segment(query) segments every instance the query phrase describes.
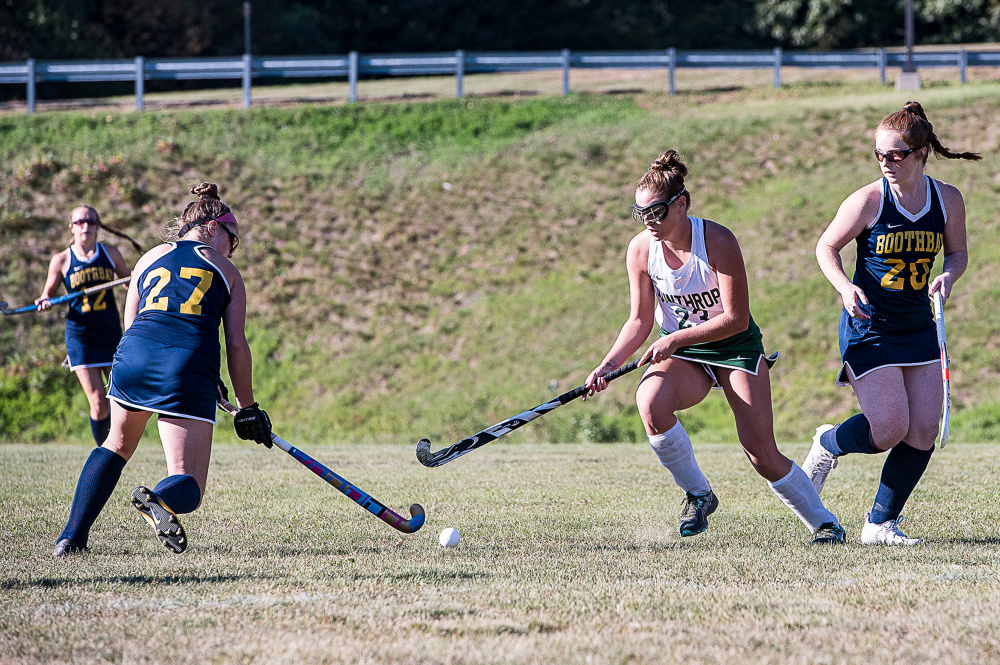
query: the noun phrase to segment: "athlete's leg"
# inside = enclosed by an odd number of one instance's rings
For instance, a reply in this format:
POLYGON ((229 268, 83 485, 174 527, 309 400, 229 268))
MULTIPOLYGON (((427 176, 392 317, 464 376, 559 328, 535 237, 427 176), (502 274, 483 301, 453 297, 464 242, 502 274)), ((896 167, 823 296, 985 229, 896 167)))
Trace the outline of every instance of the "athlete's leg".
POLYGON ((640 381, 636 395, 636 401, 641 419, 648 435, 662 434, 673 428, 678 421, 674 412, 689 408, 699 403, 708 395, 713 383, 711 378, 699 364, 675 358, 671 358, 651 366, 644 374, 640 381))
POLYGON ((200 504, 206 482, 210 457, 213 424, 199 420, 158 416, 158 428, 166 459, 169 475, 163 479, 151 490, 144 486, 138 486, 131 493, 132 504, 152 527, 157 537, 165 547, 176 553, 184 552, 188 545, 186 534, 177 516, 194 511, 200 504))
POLYGON ((117 402, 110 400, 110 409, 111 427, 107 438, 102 446, 114 452, 128 461, 134 453, 148 421, 152 413, 148 411, 127 409, 117 402))
POLYGON ((757 375, 730 369, 717 369, 718 377, 734 415, 738 437, 746 455, 757 472, 768 481, 773 482, 785 477, 791 469, 792 462, 777 450, 773 430, 773 417, 768 367, 762 360, 757 375))
MULTIPOLYGON (((874 525, 893 523, 887 532, 890 536, 902 535, 894 525, 898 519, 906 502, 925 471, 933 452, 943 398, 943 390, 940 378, 940 364, 901 368, 908 401, 910 426, 904 440, 890 451, 884 464, 877 493, 867 522, 874 525)), ((895 545, 898 538, 891 538, 895 545)), ((886 542, 883 538, 877 542, 886 542)))
POLYGON ((60 556, 86 546, 90 529, 111 495, 128 460, 134 452, 150 414, 143 411, 129 412, 113 401, 110 406, 112 425, 108 438, 102 446, 94 450, 86 462, 79 478, 68 522, 58 539, 56 554, 60 556), (62 542, 69 539, 69 544, 62 542))
POLYGON ((941 367, 939 363, 902 368, 905 392, 908 405, 909 427, 903 439, 910 446, 919 450, 929 450, 933 448, 938 434, 943 402, 943 387, 941 377, 941 367))
POLYGON ((102 368, 96 367, 85 367, 74 371, 87 397, 90 408, 90 419, 101 420, 109 416, 109 406, 106 394, 102 368))
POLYGON ((96 444, 101 445, 106 438, 110 424, 109 401, 106 396, 104 374, 110 368, 90 367, 75 369, 76 375, 84 391, 89 403, 90 421, 93 436, 96 444))
POLYGON ((885 451, 897 445, 906 435, 909 429, 910 411, 903 371, 908 368, 894 367, 881 367, 857 379, 848 371, 850 381, 856 395, 863 414, 870 428, 870 441, 879 452, 885 451))
POLYGON ((815 488, 803 471, 777 449, 773 432, 773 416, 768 366, 761 358, 756 375, 737 370, 721 369, 716 371, 734 415, 739 439, 746 455, 757 472, 765 479, 776 496, 814 533, 823 527, 837 532, 832 536, 823 538, 822 542, 843 542, 843 532, 836 517, 824 507, 815 488))
POLYGON ((718 501, 696 461, 689 436, 675 415, 676 411, 691 407, 703 400, 714 382, 700 365, 683 360, 671 358, 656 364, 646 371, 638 387, 636 401, 651 445, 661 464, 669 470, 675 482, 686 494, 679 527, 682 536, 696 535, 707 528, 707 517, 718 507, 718 501))
MULTIPOLYGON (((212 446, 213 424, 205 421, 185 418, 169 418, 161 416, 158 421, 159 432, 166 459, 169 477, 182 476, 192 477, 197 484, 198 496, 190 510, 175 510, 175 512, 190 512, 198 506, 206 487, 212 446)), ((182 509, 187 506, 177 506, 182 509)), ((192 500, 190 495, 187 502, 192 500)))

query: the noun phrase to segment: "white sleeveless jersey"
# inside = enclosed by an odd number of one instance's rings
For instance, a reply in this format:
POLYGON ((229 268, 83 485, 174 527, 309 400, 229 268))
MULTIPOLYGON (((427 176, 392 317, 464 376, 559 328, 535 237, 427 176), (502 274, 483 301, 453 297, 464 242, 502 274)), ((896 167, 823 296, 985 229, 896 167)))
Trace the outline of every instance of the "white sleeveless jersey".
POLYGON ((664 258, 662 244, 650 237, 647 271, 652 281, 657 300, 655 318, 663 333, 671 333, 681 329, 696 326, 723 313, 718 277, 709 265, 705 241, 704 219, 687 216, 692 225, 692 241, 691 254, 685 263, 677 270, 670 269, 664 258))

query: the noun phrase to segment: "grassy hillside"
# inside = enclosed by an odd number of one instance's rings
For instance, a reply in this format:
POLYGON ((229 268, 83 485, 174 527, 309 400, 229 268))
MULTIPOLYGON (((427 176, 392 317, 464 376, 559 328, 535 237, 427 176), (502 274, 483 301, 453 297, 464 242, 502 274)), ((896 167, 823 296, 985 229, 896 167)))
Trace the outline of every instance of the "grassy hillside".
MULTIPOLYGON (((726 223, 741 240, 751 279, 754 316, 763 327, 767 348, 783 352, 772 378, 779 440, 805 440, 820 421, 844 419, 856 407, 850 390, 835 388, 837 298, 816 267, 812 246, 845 195, 879 175, 870 153, 870 133, 880 117, 901 104, 899 93, 873 86, 811 85, 787 89, 680 95, 589 95, 517 101, 473 100, 338 107, 112 114, 76 113, 0 117, 0 298, 19 305, 37 296, 49 256, 68 242, 68 210, 80 201, 96 205, 109 226, 126 230, 147 247, 156 242, 159 226, 184 207, 187 186, 200 178, 217 182, 246 229, 237 259, 250 289, 250 337, 255 356, 257 393, 284 437, 310 440, 413 439, 427 434, 438 444, 476 431, 580 383, 609 347, 628 310, 623 248, 638 228, 627 215, 635 181, 658 150, 675 147, 687 158, 694 213, 726 223)), ((1000 319, 998 226, 1000 86, 977 84, 927 89, 918 94, 945 145, 983 152, 980 164, 931 161, 928 172, 961 188, 967 199, 972 260, 948 310, 954 398, 953 439, 987 441, 1000 434, 1000 363, 996 351, 1000 319)), ((0 439, 17 440, 85 438, 84 401, 73 377, 56 366, 63 356, 61 315, 50 313, 0 320, 0 439)), ((559 410, 512 437, 561 441, 635 440, 642 434, 631 398, 635 380, 627 379, 597 400, 559 410)), ((722 396, 713 395, 683 419, 701 441, 735 441, 734 429, 722 396)), ((138 258, 120 243, 130 263, 138 258)))

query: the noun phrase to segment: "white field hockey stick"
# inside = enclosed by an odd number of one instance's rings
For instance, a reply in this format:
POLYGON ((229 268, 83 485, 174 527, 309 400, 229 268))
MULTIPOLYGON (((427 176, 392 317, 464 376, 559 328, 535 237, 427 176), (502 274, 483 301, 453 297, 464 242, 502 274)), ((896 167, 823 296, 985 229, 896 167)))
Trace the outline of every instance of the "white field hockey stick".
MULTIPOLYGON (((57 297, 49 299, 50 306, 73 300, 81 296, 90 295, 97 292, 111 288, 118 285, 127 283, 131 279, 131 275, 117 280, 104 283, 79 291, 73 292, 57 297)), ((38 311, 39 307, 35 304, 8 310, 6 302, 0 302, 0 314, 9 315, 38 311)))
MULTIPOLYGON (((290 455, 319 477, 376 517, 395 529, 404 533, 414 533, 422 527, 425 521, 425 512, 421 505, 415 503, 410 506, 411 519, 405 519, 362 490, 272 432, 271 436, 273 444, 290 455)), ((220 395, 218 402, 219 408, 234 416, 240 411, 220 395)))
POLYGON ((943 311, 943 298, 939 290, 934 295, 934 311, 938 342, 941 355, 942 378, 944 395, 943 402, 943 414, 939 445, 942 450, 945 446, 949 435, 950 413, 950 386, 949 363, 945 325, 943 311))

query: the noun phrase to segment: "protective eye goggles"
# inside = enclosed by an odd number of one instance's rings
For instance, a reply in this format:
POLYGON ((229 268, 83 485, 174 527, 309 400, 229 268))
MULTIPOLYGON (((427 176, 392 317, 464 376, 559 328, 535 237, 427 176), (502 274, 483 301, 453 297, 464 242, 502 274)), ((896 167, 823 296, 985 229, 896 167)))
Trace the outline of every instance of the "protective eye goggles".
POLYGON ((890 150, 883 152, 875 148, 874 152, 876 159, 880 162, 900 162, 918 149, 898 150, 890 150))
POLYGON ((679 192, 668 200, 662 201, 657 201, 643 207, 633 204, 632 216, 635 221, 644 224, 661 222, 665 217, 671 204, 686 192, 686 188, 682 188, 679 192))
POLYGON ((224 219, 228 216, 231 218, 231 221, 235 222, 235 218, 231 214, 227 214, 217 220, 218 226, 221 229, 226 232, 229 237, 231 245, 230 254, 234 253, 240 244, 240 240, 238 236, 225 225, 229 220, 224 219))

